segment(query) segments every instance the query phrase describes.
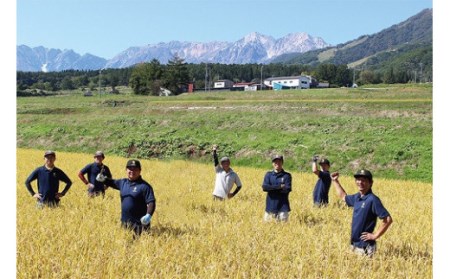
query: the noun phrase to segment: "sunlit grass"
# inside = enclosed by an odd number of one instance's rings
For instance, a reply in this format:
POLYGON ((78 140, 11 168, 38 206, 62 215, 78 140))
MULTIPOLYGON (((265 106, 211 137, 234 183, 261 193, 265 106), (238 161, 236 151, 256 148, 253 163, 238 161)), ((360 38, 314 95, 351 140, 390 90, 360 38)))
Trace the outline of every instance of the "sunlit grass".
MULTIPOLYGON (((425 183, 379 179, 375 176, 374 190, 393 217, 394 223, 388 231, 378 242, 377 256, 370 260, 360 258, 348 252, 352 211, 339 202, 332 188, 330 194, 330 206, 319 209, 312 207, 312 190, 317 179, 315 175, 287 169, 293 175, 293 191, 290 196, 292 211, 287 224, 266 223, 262 221, 265 203, 265 194, 260 186, 266 169, 235 167, 243 183, 243 188, 235 198, 224 202, 213 202, 211 197, 214 183, 214 166, 185 161, 142 160, 142 175, 154 188, 157 206, 152 222, 152 232, 134 241, 131 233, 120 228, 120 200, 118 191, 107 190, 105 198, 87 199, 85 186, 77 177, 78 171, 93 160, 91 154, 57 152, 56 165, 65 171, 74 183, 59 208, 38 210, 23 182, 32 170, 43 163, 43 150, 17 149, 17 278, 432 278, 432 185, 425 183)), ((106 155, 105 163, 109 166, 115 178, 124 178, 127 158, 106 155)), ((357 191, 351 174, 343 174, 341 182, 349 194, 357 191)), ((271 167, 268 160, 267 171, 271 167)))
POLYGON ((79 94, 67 94, 49 97, 37 97, 17 98, 17 124, 16 146, 20 148, 46 149, 50 147, 60 151, 89 153, 99 148, 108 153, 125 157, 194 160, 201 164, 209 161, 210 146, 220 143, 220 152, 234 158, 234 166, 266 168, 266 157, 274 153, 283 153, 289 158, 284 165, 291 170, 308 170, 310 157, 315 154, 328 157, 334 169, 350 173, 359 168, 369 168, 380 177, 432 183, 432 135, 433 129, 432 84, 414 84, 388 85, 384 84, 367 87, 276 91, 187 93, 169 98, 124 94, 83 97, 79 94))

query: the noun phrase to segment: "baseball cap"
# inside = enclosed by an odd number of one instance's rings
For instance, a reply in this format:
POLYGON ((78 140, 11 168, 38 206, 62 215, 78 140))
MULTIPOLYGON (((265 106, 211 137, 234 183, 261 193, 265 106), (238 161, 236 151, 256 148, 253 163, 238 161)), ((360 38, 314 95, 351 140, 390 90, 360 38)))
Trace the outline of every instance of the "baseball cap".
POLYGON ((135 167, 141 169, 141 166, 140 161, 136 160, 132 159, 134 160, 129 160, 126 165, 127 169, 129 167, 135 167))
POLYGON ((104 158, 105 156, 103 152, 101 151, 96 151, 94 155, 94 157, 96 157, 100 156, 104 158))
POLYGON ((330 163, 328 159, 324 158, 320 160, 319 163, 320 164, 325 164, 330 165, 330 163))
POLYGON ((227 156, 223 157, 220 159, 220 162, 230 161, 229 157, 225 157, 227 156))
POLYGON ((278 154, 273 156, 272 157, 272 162, 278 159, 280 159, 282 162, 284 160, 283 156, 278 154))
POLYGON ((354 176, 355 178, 360 177, 365 177, 369 179, 370 180, 372 180, 372 175, 370 171, 363 169, 359 170, 354 174, 354 176))
POLYGON ((44 157, 46 157, 50 155, 56 156, 55 152, 51 150, 46 150, 48 151, 45 151, 44 157))

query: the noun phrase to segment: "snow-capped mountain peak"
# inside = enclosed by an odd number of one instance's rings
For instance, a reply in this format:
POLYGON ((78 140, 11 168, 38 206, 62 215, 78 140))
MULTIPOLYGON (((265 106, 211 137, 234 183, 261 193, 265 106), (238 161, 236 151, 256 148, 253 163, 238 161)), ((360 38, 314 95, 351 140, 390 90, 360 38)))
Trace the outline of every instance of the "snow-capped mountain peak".
POLYGON ((141 46, 133 46, 121 52, 111 59, 107 60, 90 54, 80 55, 71 50, 48 49, 44 47, 31 48, 25 45, 17 46, 17 71, 58 71, 71 69, 80 70, 93 70, 105 68, 123 68, 131 66, 137 63, 148 62, 155 58, 164 64, 176 54, 188 63, 222 63, 226 64, 265 63, 278 55, 295 52, 300 53, 329 46, 324 40, 318 37, 313 37, 306 33, 291 33, 278 39, 257 32, 253 32, 234 42, 183 42, 177 41, 163 42, 141 46))

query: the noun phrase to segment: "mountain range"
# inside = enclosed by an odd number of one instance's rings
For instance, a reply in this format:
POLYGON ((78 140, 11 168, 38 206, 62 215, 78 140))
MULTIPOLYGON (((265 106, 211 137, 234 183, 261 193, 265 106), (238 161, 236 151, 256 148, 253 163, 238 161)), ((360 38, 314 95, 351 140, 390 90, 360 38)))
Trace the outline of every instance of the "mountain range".
POLYGON ((363 35, 353 40, 334 46, 327 44, 321 37, 313 37, 306 33, 292 33, 278 39, 269 36, 254 32, 235 42, 185 42, 175 41, 131 47, 121 52, 109 60, 90 54, 80 55, 71 50, 49 49, 41 46, 32 48, 24 45, 17 46, 17 71, 59 71, 71 69, 76 70, 95 70, 105 68, 125 68, 143 62, 148 62, 155 59, 164 64, 176 55, 183 59, 188 63, 211 63, 234 64, 259 63, 281 63, 288 64, 317 65, 322 63, 345 64, 352 68, 386 68, 391 63, 412 63, 423 66, 432 74, 432 48, 433 28, 432 9, 426 9, 404 21, 370 35, 363 35))
MULTIPOLYGON (((404 21, 371 35, 363 35, 355 39, 345 43, 340 44, 306 52, 288 53, 276 57, 271 61, 274 63, 299 64, 306 65, 317 65, 321 63, 340 64, 346 64, 350 67, 364 67, 369 68, 376 65, 374 68, 381 67, 383 63, 388 64, 394 60, 403 56, 408 56, 407 60, 420 60, 420 57, 413 58, 412 56, 425 52, 432 52, 433 30, 433 24, 432 9, 425 9, 404 21)), ((431 64, 432 60, 428 59, 431 64)))
POLYGON ((31 48, 25 45, 21 45, 17 47, 17 59, 16 63, 17 71, 27 71, 32 72, 37 71, 41 71, 45 72, 50 71, 59 71, 71 69, 82 70, 102 69, 108 60, 90 54, 86 54, 82 56, 76 53, 72 50, 49 49, 42 46, 31 48))
POLYGON ((76 70, 93 70, 105 68, 125 68, 141 62, 148 62, 155 59, 164 64, 177 55, 188 63, 211 63, 234 64, 257 63, 267 63, 276 57, 288 53, 299 53, 331 46, 319 37, 314 37, 306 33, 292 33, 278 39, 254 32, 235 42, 187 42, 173 41, 166 43, 151 44, 139 47, 131 47, 121 52, 109 60, 90 54, 80 55, 71 50, 48 49, 42 46, 32 48, 25 45, 17 46, 17 71, 59 71, 71 69, 76 70))

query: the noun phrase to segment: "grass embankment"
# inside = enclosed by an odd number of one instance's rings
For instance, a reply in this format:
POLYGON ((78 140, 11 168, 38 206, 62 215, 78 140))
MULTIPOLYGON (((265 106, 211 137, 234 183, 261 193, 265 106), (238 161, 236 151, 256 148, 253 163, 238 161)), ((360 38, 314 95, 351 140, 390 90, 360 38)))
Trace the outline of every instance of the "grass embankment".
MULTIPOLYGON (((65 171, 75 183, 63 199, 59 208, 38 210, 24 185, 25 179, 34 168, 43 163, 43 150, 17 149, 17 278, 278 278, 432 278, 432 184, 376 178, 373 189, 394 218, 394 224, 378 242, 378 252, 372 260, 362 259, 348 251, 352 210, 345 207, 337 198, 333 187, 330 192, 330 205, 324 209, 312 208, 312 190, 317 178, 312 174, 290 170, 293 177, 293 190, 290 196, 292 211, 287 224, 266 223, 262 221, 266 196, 261 187, 263 177, 270 164, 266 162, 265 169, 233 166, 243 181, 243 188, 235 198, 224 202, 213 202, 211 196, 215 175, 212 164, 207 165, 189 161, 142 160, 142 176, 153 186, 157 201, 151 233, 133 242, 131 234, 120 228, 120 199, 118 191, 107 190, 105 198, 87 199, 85 185, 75 176, 85 164, 92 162, 92 154, 57 152, 56 165, 65 171)), ((115 178, 125 177, 126 158, 107 154, 105 162, 110 168, 115 178)), ((353 177, 343 176, 340 181, 349 193, 357 192, 353 177)))
POLYGON ((368 168, 374 172, 375 177, 381 177, 432 182, 432 87, 428 85, 386 86, 367 88, 247 92, 196 93, 167 98, 135 96, 126 94, 84 97, 80 94, 62 95, 53 97, 17 98, 17 147, 92 153, 99 148, 109 154, 127 157, 171 159, 186 159, 209 163, 211 144, 220 144, 220 154, 231 156, 235 166, 265 167, 272 153, 281 153, 285 155, 287 169, 309 172, 311 155, 318 154, 329 158, 333 169, 349 174, 360 168, 368 168))

